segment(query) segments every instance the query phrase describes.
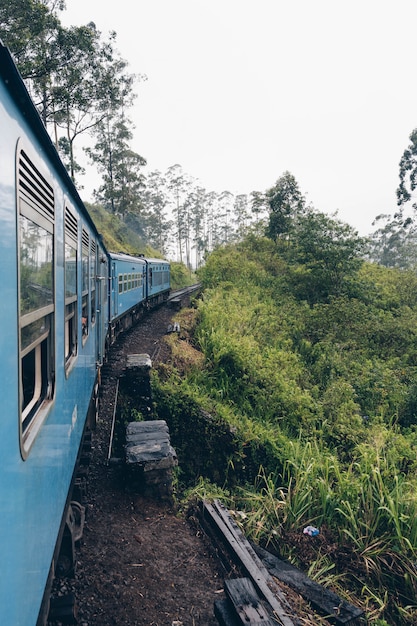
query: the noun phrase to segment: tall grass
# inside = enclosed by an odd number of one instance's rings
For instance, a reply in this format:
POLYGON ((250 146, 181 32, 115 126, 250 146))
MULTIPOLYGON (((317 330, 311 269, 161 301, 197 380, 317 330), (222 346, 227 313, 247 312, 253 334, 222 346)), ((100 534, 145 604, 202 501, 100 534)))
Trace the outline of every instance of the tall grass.
POLYGON ((375 619, 386 611, 396 615, 397 623, 407 623, 417 601, 417 504, 415 487, 391 467, 387 467, 387 459, 380 450, 371 464, 368 458, 362 466, 355 462, 342 470, 336 458, 323 452, 317 444, 309 442, 304 445, 300 439, 290 446, 282 474, 277 476, 261 468, 254 488, 243 488, 237 496, 238 505, 244 508, 245 516, 241 518, 246 533, 255 540, 278 551, 292 560, 297 562, 297 551, 291 544, 285 545, 287 538, 302 533, 304 527, 311 524, 324 529, 325 538, 310 565, 310 573, 321 582, 336 584, 339 576, 347 578, 356 590, 356 601, 366 606, 375 619), (339 546, 339 550, 350 556, 343 561, 345 570, 338 570, 337 555, 326 549, 326 541, 339 546))
POLYGON ((194 371, 192 381, 198 393, 229 408, 244 451, 255 446, 260 427, 270 431, 269 455, 258 459, 263 464, 254 485, 241 487, 233 496, 235 509, 243 509, 240 518, 247 534, 296 561, 301 558, 296 546, 310 547, 309 572, 325 582, 344 574, 347 586, 367 612, 370 621, 387 619, 390 624, 416 624, 417 590, 417 426, 417 357, 415 337, 417 316, 415 278, 368 265, 353 280, 351 292, 308 306, 292 289, 296 272, 307 270, 303 265, 287 265, 279 250, 261 241, 256 248, 229 248, 209 257, 203 278, 210 289, 199 307, 199 324, 194 338, 205 355, 205 370, 194 371), (296 539, 309 523, 320 528, 320 542, 296 539))

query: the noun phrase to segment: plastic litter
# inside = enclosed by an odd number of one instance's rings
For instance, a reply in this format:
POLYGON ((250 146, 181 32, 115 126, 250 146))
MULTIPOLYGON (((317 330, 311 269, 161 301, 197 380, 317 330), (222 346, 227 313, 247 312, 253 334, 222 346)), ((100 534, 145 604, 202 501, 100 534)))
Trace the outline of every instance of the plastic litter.
POLYGON ((320 531, 316 528, 312 526, 308 526, 304 528, 303 533, 310 536, 316 536, 318 535, 320 531))

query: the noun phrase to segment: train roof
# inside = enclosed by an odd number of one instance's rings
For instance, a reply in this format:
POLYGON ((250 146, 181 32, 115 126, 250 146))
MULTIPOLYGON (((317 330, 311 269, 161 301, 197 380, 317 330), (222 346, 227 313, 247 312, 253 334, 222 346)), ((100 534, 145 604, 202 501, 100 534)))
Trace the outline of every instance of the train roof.
POLYGON ((145 257, 146 261, 149 262, 157 264, 157 263, 162 264, 160 263, 168 264, 169 266, 170 262, 169 261, 165 259, 157 258, 145 257))
POLYGON ((79 194, 62 161, 49 135, 31 98, 10 51, 3 43, 0 38, 0 77, 9 93, 23 117, 28 121, 29 126, 36 137, 41 144, 43 149, 60 176, 65 182, 72 197, 85 215, 91 227, 97 234, 100 238, 100 235, 79 194))
POLYGON ((117 253, 111 252, 109 254, 110 258, 115 260, 126 261, 142 261, 145 263, 160 263, 169 264, 169 261, 165 260, 165 259, 146 257, 143 255, 139 255, 137 256, 131 255, 121 252, 117 253))
POLYGON ((122 252, 118 253, 110 252, 109 257, 114 260, 124 261, 137 262, 141 262, 146 263, 144 257, 140 256, 136 256, 127 254, 122 252))

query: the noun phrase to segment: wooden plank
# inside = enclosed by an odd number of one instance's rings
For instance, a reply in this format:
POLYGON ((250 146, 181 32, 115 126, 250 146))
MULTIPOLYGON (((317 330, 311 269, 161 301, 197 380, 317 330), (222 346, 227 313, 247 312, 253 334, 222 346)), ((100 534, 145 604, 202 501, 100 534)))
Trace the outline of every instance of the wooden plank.
POLYGON ((220 600, 219 599, 215 600, 214 605, 214 614, 220 626, 239 626, 238 619, 231 601, 227 598, 220 600))
POLYGON ((353 624, 364 612, 360 609, 342 599, 335 593, 312 580, 305 574, 289 563, 281 560, 262 548, 256 546, 255 549, 270 573, 278 579, 287 584, 296 591, 321 613, 334 623, 339 624, 353 624))
POLYGON ((219 501, 215 500, 212 505, 207 502, 203 502, 203 513, 206 512, 217 526, 227 542, 236 558, 261 595, 270 605, 275 618, 284 626, 294 626, 294 623, 289 616, 290 609, 284 595, 264 565, 227 511, 219 501))
POLYGON ((267 626, 274 626, 274 622, 270 618, 267 611, 260 601, 253 584, 249 578, 239 578, 235 579, 230 579, 225 581, 225 590, 233 605, 238 619, 238 623, 242 626, 260 626, 261 624, 267 626))

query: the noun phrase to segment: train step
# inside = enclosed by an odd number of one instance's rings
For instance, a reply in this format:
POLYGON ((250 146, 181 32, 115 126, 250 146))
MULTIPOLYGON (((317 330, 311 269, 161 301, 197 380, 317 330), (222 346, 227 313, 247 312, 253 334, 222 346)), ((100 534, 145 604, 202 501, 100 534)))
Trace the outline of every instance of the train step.
POLYGON ((56 597, 51 599, 48 618, 48 622, 58 622, 62 624, 78 624, 77 613, 77 609, 74 594, 71 593, 66 595, 56 597))

